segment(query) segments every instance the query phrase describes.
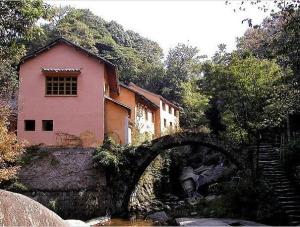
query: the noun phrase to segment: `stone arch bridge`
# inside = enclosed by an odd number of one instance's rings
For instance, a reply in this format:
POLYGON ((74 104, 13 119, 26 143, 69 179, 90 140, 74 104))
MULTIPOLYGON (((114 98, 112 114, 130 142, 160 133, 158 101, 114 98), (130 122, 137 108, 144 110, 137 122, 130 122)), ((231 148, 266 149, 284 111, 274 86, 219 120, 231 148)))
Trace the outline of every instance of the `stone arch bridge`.
POLYGON ((114 210, 118 213, 121 212, 128 211, 129 207, 129 202, 131 194, 134 190, 140 178, 146 169, 155 158, 161 153, 165 150, 172 148, 188 145, 193 145, 207 147, 212 149, 222 154, 233 164, 238 168, 242 168, 242 166, 239 162, 237 157, 235 156, 237 148, 235 148, 229 144, 217 137, 207 133, 184 131, 186 132, 181 132, 170 135, 168 135, 155 139, 148 143, 140 145, 134 151, 135 155, 134 159, 130 160, 130 171, 127 172, 127 174, 120 174, 119 179, 113 179, 114 181, 118 181, 118 195, 112 195, 114 199, 116 206, 114 210))

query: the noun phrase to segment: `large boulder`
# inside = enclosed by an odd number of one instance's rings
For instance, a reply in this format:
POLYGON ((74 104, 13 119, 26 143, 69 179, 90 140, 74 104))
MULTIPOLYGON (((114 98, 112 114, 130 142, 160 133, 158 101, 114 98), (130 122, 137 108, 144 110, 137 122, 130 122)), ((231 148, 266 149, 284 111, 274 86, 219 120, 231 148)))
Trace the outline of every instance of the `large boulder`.
POLYGON ((63 219, 53 212, 39 203, 23 195, 17 193, 13 193, 8 191, 0 190, 0 226, 58 226, 65 227, 70 226, 65 223, 63 219))

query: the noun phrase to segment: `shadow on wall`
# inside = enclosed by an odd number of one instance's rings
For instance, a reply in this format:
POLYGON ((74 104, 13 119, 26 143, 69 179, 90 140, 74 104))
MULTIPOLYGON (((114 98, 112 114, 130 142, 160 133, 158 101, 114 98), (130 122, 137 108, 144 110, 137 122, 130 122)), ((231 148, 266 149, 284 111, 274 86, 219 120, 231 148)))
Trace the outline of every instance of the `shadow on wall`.
POLYGON ((66 133, 60 132, 56 133, 56 142, 57 146, 62 147, 95 147, 100 144, 101 141, 97 140, 95 134, 89 131, 85 131, 81 133, 80 136, 77 136, 66 133))

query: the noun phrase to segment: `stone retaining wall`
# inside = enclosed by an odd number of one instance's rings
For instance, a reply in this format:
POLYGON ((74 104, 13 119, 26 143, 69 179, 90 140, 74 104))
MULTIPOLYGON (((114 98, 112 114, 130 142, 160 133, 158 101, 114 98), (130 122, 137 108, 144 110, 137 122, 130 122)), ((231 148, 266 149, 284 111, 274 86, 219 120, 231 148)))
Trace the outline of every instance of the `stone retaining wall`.
POLYGON ((79 219, 87 219, 99 215, 103 215, 108 207, 110 207, 105 170, 94 168, 92 159, 94 149, 90 148, 39 148, 34 150, 29 150, 23 160, 22 168, 19 172, 19 180, 18 184, 22 186, 22 190, 14 189, 17 191, 36 200, 57 213, 62 217, 66 219, 74 218, 79 219))

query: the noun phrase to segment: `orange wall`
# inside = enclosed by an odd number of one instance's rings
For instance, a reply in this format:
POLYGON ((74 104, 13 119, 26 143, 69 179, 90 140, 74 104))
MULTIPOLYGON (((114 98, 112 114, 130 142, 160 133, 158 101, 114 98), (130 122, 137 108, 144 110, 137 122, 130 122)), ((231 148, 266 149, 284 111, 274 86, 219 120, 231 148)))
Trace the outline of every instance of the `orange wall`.
POLYGON ((59 43, 50 49, 27 61, 20 66, 19 77, 18 117, 18 138, 26 140, 31 144, 57 145, 57 133, 65 133, 85 138, 89 135, 89 143, 83 145, 88 146, 95 146, 102 143, 104 136, 104 101, 103 97, 104 77, 105 66, 94 58, 90 57, 68 45, 59 43), (42 72, 41 68, 81 68, 81 73, 78 77, 78 95, 75 97, 49 97, 45 96, 45 76, 42 72), (24 131, 24 120, 36 120, 36 131, 24 131), (42 120, 53 120, 54 124, 54 131, 42 131, 42 120))
POLYGON ((131 114, 130 118, 133 123, 135 122, 135 114, 136 116, 135 109, 137 104, 136 101, 135 97, 135 93, 127 89, 122 86, 120 86, 120 92, 119 96, 113 98, 115 99, 131 108, 131 114))
POLYGON ((105 133, 110 136, 118 142, 122 144, 126 144, 127 143, 128 123, 128 110, 114 103, 109 100, 105 100, 105 133))

